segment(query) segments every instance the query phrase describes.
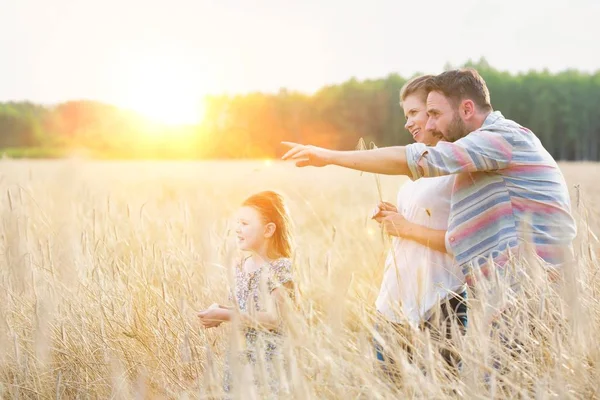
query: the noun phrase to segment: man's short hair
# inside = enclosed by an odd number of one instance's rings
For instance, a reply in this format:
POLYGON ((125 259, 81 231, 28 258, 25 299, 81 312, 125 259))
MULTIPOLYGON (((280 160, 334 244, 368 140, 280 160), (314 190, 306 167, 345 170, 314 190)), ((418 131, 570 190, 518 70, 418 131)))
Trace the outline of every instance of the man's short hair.
POLYGON ((472 100, 479 109, 486 112, 492 111, 489 91, 484 79, 475 69, 469 68, 457 69, 444 72, 427 81, 427 92, 435 91, 440 92, 456 107, 463 100, 468 99, 472 100))
POLYGON ((432 75, 423 75, 411 79, 404 84, 400 91, 400 103, 404 102, 407 97, 411 95, 416 94, 420 95, 424 103, 427 99, 428 89, 427 91, 428 81, 435 77, 432 75))

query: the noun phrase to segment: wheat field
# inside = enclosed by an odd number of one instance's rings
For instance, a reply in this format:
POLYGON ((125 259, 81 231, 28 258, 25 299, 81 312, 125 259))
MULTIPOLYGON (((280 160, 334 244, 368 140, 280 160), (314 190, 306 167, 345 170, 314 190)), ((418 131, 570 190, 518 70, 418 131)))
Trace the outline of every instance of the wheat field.
MULTIPOLYGON (((388 245, 375 224, 367 216, 380 197, 393 202, 402 177, 380 177, 380 190, 373 175, 331 167, 320 169, 299 169, 289 164, 268 161, 154 162, 98 162, 74 159, 58 161, 0 160, 0 394, 1 398, 80 399, 195 399, 220 397, 223 359, 229 336, 227 327, 204 331, 195 314, 215 302, 226 303, 230 267, 236 253, 233 231, 233 213, 248 194, 267 189, 279 191, 288 199, 295 231, 294 272, 302 295, 288 344, 293 361, 292 398, 306 399, 463 398, 600 398, 600 246, 596 236, 600 231, 600 189, 597 184, 598 164, 561 164, 571 191, 579 232, 576 243, 577 263, 569 267, 569 279, 559 286, 541 283, 532 272, 529 293, 519 304, 514 324, 504 333, 519 336, 524 351, 513 354, 489 336, 482 309, 475 303, 470 312, 469 330, 457 345, 465 363, 458 380, 443 375, 443 363, 427 334, 418 334, 416 364, 402 363, 403 379, 400 388, 390 387, 376 371, 372 344, 374 304, 383 271, 383 263, 388 245), (501 373, 492 367, 492 354, 497 354, 508 366, 501 373)), ((252 398, 254 393, 246 392, 241 398, 252 398)))

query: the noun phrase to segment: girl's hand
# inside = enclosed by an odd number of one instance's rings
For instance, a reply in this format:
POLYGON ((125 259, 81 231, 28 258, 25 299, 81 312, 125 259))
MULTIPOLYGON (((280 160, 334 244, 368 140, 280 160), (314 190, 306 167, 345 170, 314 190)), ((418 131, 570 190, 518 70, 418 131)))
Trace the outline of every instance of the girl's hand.
POLYGON ((203 327, 207 329, 217 327, 222 323, 230 320, 230 310, 225 309, 216 307, 218 308, 210 308, 204 311, 199 312, 198 316, 203 327))

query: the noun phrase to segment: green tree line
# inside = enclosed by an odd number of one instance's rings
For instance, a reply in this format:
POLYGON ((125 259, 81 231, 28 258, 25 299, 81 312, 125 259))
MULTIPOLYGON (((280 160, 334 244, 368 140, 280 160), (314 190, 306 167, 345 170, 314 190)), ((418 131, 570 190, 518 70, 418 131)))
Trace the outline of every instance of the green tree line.
MULTIPOLYGON (((206 99, 205 119, 201 125, 175 128, 153 125, 134 113, 106 104, 90 101, 73 101, 53 106, 44 106, 26 102, 0 103, 0 152, 12 156, 49 157, 64 155, 75 149, 84 149, 96 157, 123 158, 270 158, 279 156, 282 150, 279 143, 284 140, 315 144, 344 149, 353 149, 361 137, 380 146, 409 144, 412 138, 404 129, 405 118, 399 107, 399 90, 409 77, 391 74, 385 78, 361 81, 352 78, 342 84, 326 86, 311 96, 283 89, 274 94, 255 93, 233 96, 211 96, 206 99)), ((477 68, 488 84, 494 109, 534 131, 548 151, 558 160, 600 160, 600 71, 591 74, 573 70, 554 73, 539 71, 511 74, 494 69, 484 60, 464 65, 477 68)))

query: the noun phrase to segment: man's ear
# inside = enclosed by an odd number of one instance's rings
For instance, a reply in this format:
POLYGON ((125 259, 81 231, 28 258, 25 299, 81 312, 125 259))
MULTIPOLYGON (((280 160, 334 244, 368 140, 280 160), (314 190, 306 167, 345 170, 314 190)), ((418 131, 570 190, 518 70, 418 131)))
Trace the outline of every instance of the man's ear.
POLYGON ((269 238, 273 236, 276 230, 276 226, 273 222, 269 222, 271 223, 266 224, 265 228, 265 232, 264 234, 265 238, 269 238))
POLYGON ((466 121, 470 120, 476 113, 476 110, 475 105, 473 101, 469 99, 464 99, 461 103, 459 111, 461 119, 465 120, 466 121))

